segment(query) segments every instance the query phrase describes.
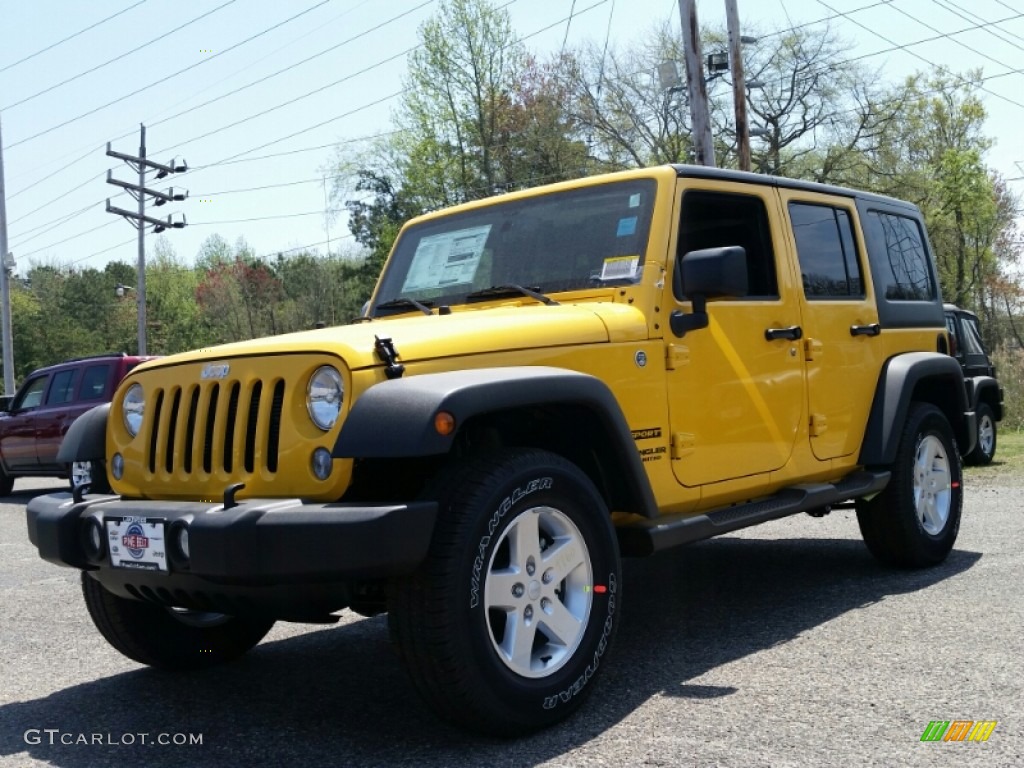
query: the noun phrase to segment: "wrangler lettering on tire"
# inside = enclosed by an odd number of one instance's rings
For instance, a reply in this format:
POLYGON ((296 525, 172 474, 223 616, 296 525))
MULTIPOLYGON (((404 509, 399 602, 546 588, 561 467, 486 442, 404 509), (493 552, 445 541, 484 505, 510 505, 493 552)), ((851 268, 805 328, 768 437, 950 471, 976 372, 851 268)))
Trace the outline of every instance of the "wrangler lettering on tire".
POLYGON ((557 721, 582 702, 614 636, 620 567, 617 545, 606 504, 588 478, 579 469, 561 457, 538 449, 506 450, 452 471, 458 482, 438 484, 451 490, 440 498, 440 515, 427 561, 416 574, 397 585, 389 616, 393 637, 414 684, 447 720, 487 733, 507 735, 526 732, 557 721))

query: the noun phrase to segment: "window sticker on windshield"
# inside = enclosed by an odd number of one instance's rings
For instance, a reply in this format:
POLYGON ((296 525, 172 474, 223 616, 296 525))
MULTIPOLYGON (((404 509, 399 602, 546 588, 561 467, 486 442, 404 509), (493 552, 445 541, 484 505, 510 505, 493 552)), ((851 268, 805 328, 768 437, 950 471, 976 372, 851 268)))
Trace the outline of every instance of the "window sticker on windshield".
POLYGON ((491 228, 490 224, 421 238, 415 252, 401 292, 440 288, 454 285, 471 283, 476 273, 491 228))
POLYGON ((604 259, 600 280, 631 279, 635 277, 638 271, 640 259, 638 255, 630 255, 626 256, 612 257, 604 259))
POLYGON ((629 196, 629 207, 632 208, 639 207, 641 202, 641 193, 636 193, 629 196))
POLYGON ((630 236, 635 234, 638 220, 636 216, 621 218, 618 223, 616 235, 618 237, 630 236))

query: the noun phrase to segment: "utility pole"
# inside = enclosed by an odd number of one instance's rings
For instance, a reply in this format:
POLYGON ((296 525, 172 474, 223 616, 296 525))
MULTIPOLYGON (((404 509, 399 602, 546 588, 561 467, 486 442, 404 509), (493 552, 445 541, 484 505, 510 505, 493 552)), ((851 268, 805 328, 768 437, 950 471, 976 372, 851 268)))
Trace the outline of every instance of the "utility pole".
POLYGON ((138 201, 138 213, 110 206, 109 197, 106 202, 106 211, 125 217, 138 231, 137 281, 136 294, 138 310, 138 355, 146 355, 146 303, 144 235, 146 226, 151 224, 155 234, 170 228, 183 228, 187 225, 183 214, 181 222, 172 222, 170 214, 165 221, 145 215, 146 196, 154 198, 154 205, 160 206, 168 202, 186 200, 187 192, 175 192, 173 186, 165 193, 145 187, 147 171, 156 171, 155 179, 161 179, 172 173, 187 171, 187 164, 176 165, 173 160, 165 165, 146 159, 145 126, 140 124, 140 143, 138 156, 132 156, 113 151, 108 141, 106 155, 122 160, 138 172, 138 185, 114 179, 108 170, 107 183, 123 188, 138 201))
POLYGON ((750 136, 746 105, 746 89, 741 49, 741 40, 737 0, 725 0, 734 101, 737 144, 740 171, 751 171, 750 136))
POLYGON ((696 0, 679 0, 692 126, 692 135, 695 153, 695 160, 698 165, 715 166, 714 148, 708 109, 707 91, 703 70, 702 57, 696 6, 696 0))
POLYGON ((2 317, 2 334, 4 381, 4 393, 11 396, 15 390, 13 354, 13 344, 10 307, 9 272, 14 263, 12 255, 8 251, 8 242, 6 208, 6 197, 4 175, 2 130, 0 130, 0 299, 2 303, 0 310, 2 317))

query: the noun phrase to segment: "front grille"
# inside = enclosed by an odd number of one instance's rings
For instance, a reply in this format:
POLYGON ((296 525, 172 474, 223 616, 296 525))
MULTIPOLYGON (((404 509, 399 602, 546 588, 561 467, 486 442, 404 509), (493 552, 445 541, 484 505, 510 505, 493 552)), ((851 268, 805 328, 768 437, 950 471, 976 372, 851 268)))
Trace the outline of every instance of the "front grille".
POLYGON ((157 388, 152 395, 152 431, 149 437, 148 469, 152 474, 160 470, 188 475, 244 472, 250 474, 266 471, 276 473, 278 466, 278 455, 285 386, 283 379, 247 381, 205 381, 184 387, 157 388))

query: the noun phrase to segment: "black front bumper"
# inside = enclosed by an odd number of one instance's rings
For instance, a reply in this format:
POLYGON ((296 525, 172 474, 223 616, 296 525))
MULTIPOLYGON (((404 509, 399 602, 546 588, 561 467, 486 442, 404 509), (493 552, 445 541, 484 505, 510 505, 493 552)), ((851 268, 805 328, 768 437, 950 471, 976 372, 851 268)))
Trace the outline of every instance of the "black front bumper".
POLYGON ((103 584, 123 581, 126 577, 172 588, 199 581, 224 585, 275 587, 290 584, 317 584, 373 580, 412 573, 426 555, 438 511, 435 502, 384 504, 304 503, 296 499, 250 499, 226 510, 219 504, 183 501, 130 500, 112 496, 92 496, 76 504, 67 492, 33 498, 27 506, 28 534, 43 559, 57 564, 94 572, 103 584), (106 518, 127 517, 165 520, 169 572, 142 572, 113 568, 104 546, 98 551, 88 545, 88 526, 99 524, 101 532, 106 518), (188 558, 175 544, 181 527, 188 528, 188 558))

